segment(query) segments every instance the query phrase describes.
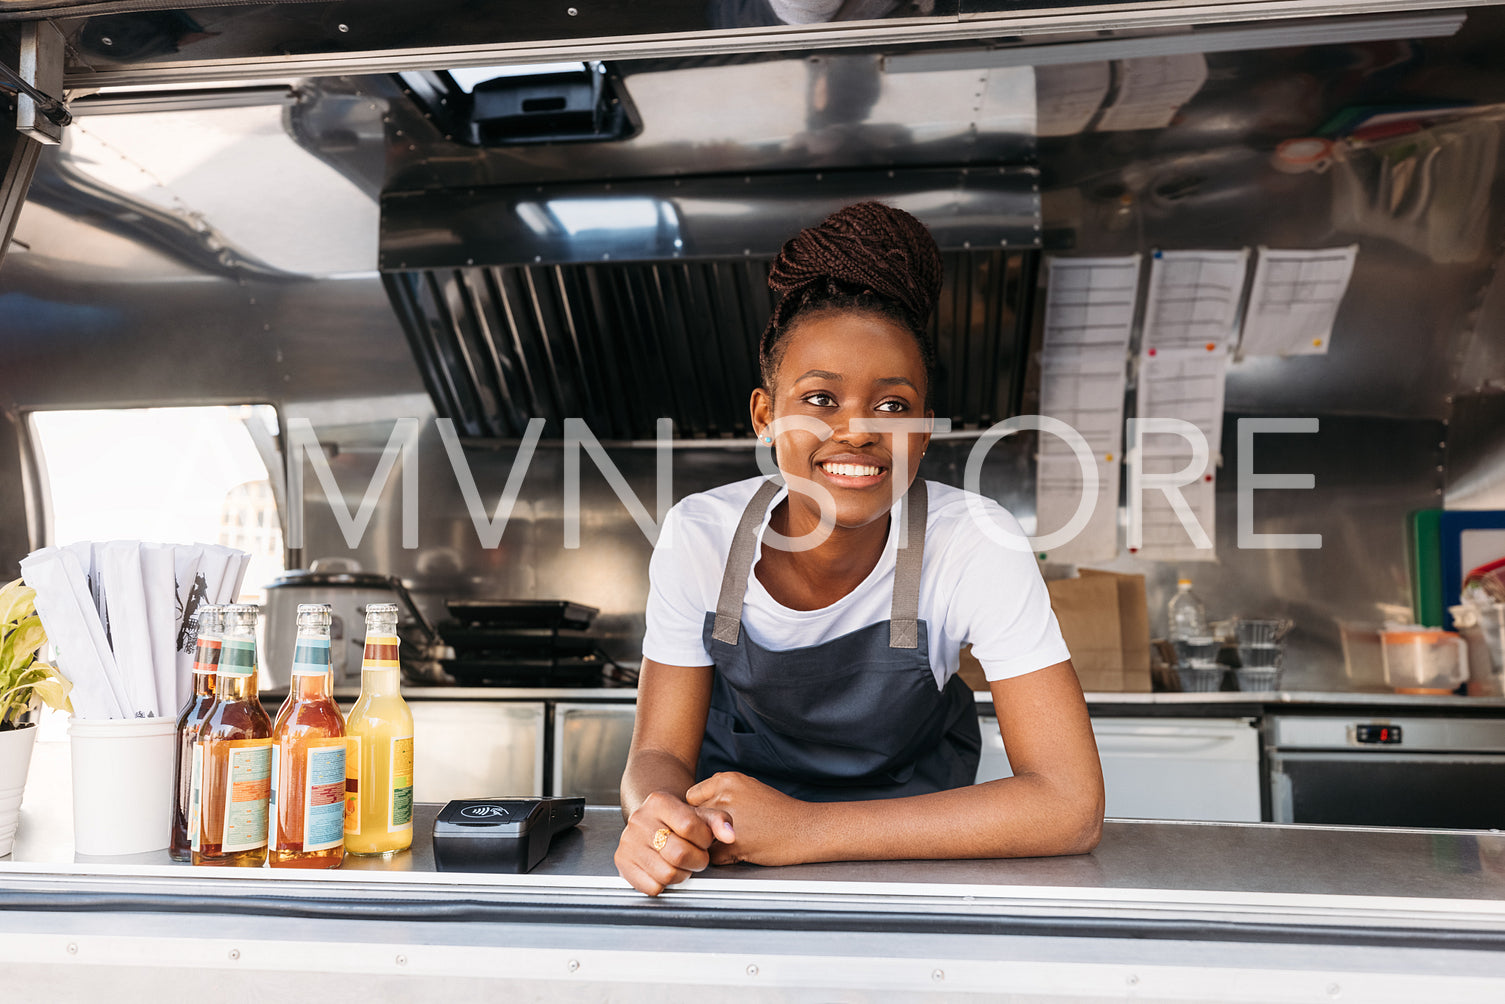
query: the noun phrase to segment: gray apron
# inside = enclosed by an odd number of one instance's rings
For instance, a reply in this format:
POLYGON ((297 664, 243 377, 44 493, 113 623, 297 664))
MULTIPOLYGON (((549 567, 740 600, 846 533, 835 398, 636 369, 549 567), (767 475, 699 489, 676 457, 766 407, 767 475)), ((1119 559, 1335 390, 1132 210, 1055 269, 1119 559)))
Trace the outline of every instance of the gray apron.
POLYGON ((818 645, 775 652, 755 644, 742 629, 741 614, 748 575, 757 552, 757 530, 779 486, 770 480, 758 489, 742 515, 734 535, 715 612, 707 613, 703 637, 714 664, 713 687, 697 770, 698 780, 726 770, 742 772, 794 797, 808 801, 860 800, 921 794, 973 784, 982 745, 973 692, 955 675, 939 690, 928 661, 927 625, 917 617, 927 511, 925 482, 916 479, 902 505, 908 545, 898 551, 890 621, 870 625, 818 645))

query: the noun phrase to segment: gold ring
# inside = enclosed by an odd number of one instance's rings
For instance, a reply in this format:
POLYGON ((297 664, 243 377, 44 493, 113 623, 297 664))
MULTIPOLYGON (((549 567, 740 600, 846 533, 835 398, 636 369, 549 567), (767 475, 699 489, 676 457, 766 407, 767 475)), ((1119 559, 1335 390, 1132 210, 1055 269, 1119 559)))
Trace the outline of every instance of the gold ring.
POLYGON ((651 842, 654 851, 660 851, 665 847, 671 832, 669 828, 660 828, 655 831, 651 842))

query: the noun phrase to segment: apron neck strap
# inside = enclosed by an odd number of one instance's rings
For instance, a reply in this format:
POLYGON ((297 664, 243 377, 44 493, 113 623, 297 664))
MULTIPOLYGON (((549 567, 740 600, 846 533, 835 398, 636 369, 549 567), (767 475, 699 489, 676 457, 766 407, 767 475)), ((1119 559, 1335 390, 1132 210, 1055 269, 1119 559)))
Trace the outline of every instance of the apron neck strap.
MULTIPOLYGON (((904 529, 903 546, 898 549, 890 622, 890 648, 918 648, 919 594, 928 506, 928 494, 924 481, 916 478, 905 498, 900 511, 904 529)), ((745 509, 735 530, 718 597, 712 637, 731 646, 738 644, 741 617, 747 581, 758 550, 758 531, 769 504, 781 488, 776 482, 769 480, 759 487, 745 509)))
POLYGON ((925 536, 928 512, 928 493, 924 480, 916 478, 906 496, 902 508, 905 532, 898 548, 890 620, 890 648, 916 649, 919 642, 919 598, 925 536))

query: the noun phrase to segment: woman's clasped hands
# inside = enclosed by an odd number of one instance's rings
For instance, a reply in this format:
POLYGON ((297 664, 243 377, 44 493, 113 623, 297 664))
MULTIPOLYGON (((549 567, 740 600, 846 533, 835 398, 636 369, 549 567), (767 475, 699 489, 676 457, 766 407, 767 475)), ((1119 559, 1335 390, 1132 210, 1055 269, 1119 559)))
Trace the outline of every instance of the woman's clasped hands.
POLYGON ((743 774, 724 771, 691 787, 682 799, 667 791, 652 792, 627 821, 614 860, 621 875, 637 890, 653 896, 714 864, 745 862, 768 865, 797 863, 795 831, 802 811, 810 806, 743 774))

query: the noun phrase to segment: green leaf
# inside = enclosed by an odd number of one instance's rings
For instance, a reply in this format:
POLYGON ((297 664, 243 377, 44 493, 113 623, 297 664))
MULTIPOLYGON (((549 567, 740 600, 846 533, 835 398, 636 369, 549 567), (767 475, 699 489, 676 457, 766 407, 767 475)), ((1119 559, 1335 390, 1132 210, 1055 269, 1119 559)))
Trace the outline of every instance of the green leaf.
POLYGON ((0 631, 3 631, 5 625, 21 620, 34 612, 35 590, 25 585, 23 580, 17 579, 0 588, 0 631))
POLYGON ((31 694, 51 708, 72 713, 73 709, 69 695, 73 684, 58 673, 56 669, 45 663, 39 663, 31 667, 46 670, 42 679, 30 685, 31 694))
POLYGON ((36 652, 47 640, 46 633, 38 617, 32 615, 6 633, 3 642, 0 642, 0 674, 6 674, 25 667, 30 664, 36 652))

